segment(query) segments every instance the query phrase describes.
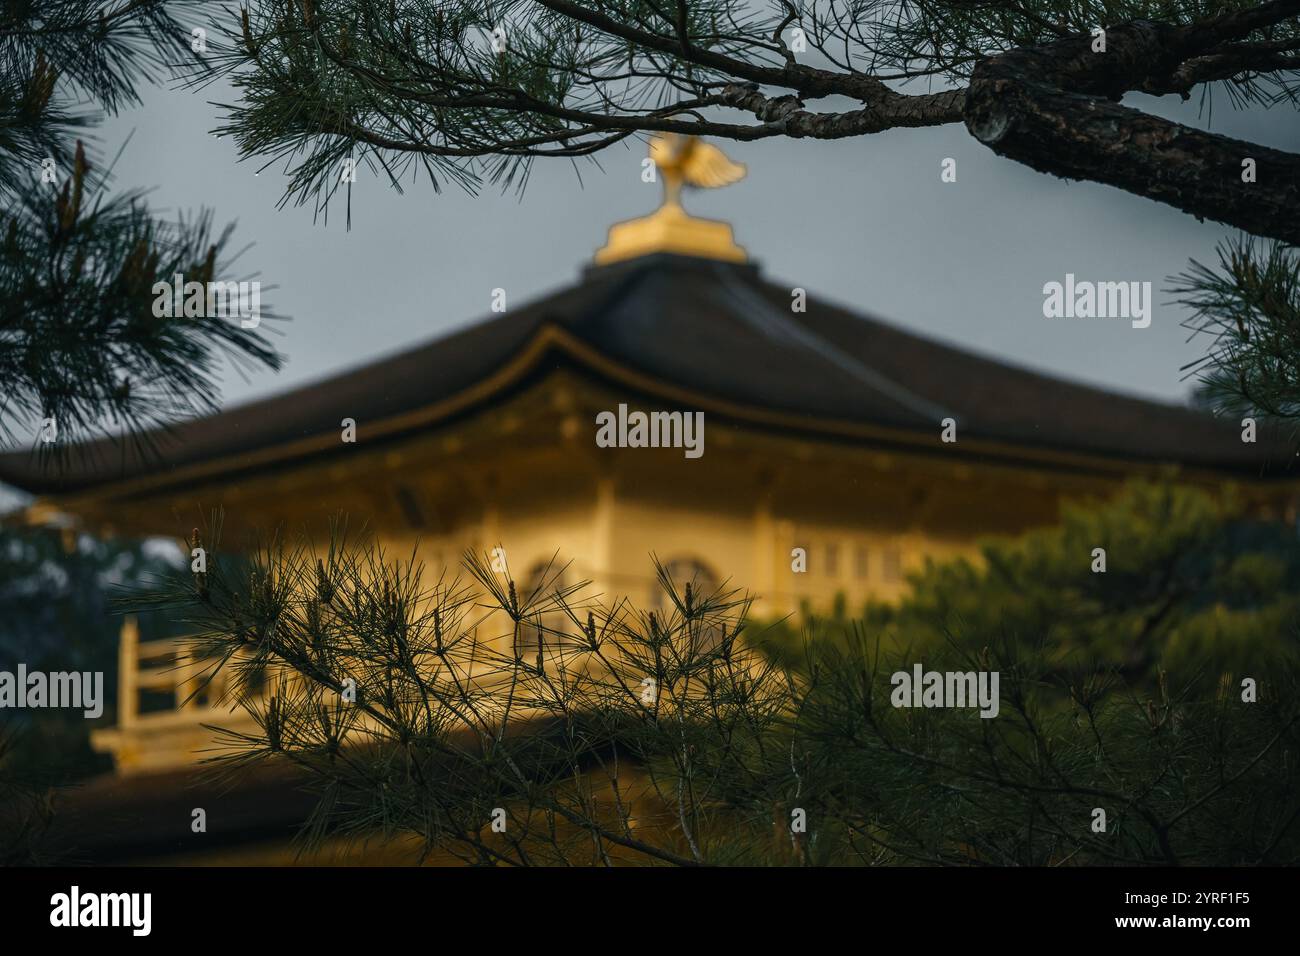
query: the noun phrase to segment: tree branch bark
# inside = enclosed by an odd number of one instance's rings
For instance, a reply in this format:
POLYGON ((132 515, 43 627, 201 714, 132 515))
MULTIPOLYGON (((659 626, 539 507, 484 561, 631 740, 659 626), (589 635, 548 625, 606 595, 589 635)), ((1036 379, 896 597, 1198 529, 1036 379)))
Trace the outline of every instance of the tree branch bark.
POLYGON ((1174 207, 1202 219, 1208 218, 1258 234, 1300 244, 1300 155, 1201 131, 1123 106, 1116 101, 1126 92, 1143 88, 1155 78, 1173 77, 1190 56, 1212 56, 1220 46, 1259 26, 1300 12, 1300 0, 1277 0, 1244 13, 1185 27, 1136 21, 1107 29, 1105 53, 1093 53, 1091 36, 1072 36, 1039 47, 1016 49, 977 65, 967 93, 964 115, 968 131, 997 154, 1059 177, 1101 182, 1174 207), (1243 161, 1255 160, 1255 182, 1243 182, 1243 161))

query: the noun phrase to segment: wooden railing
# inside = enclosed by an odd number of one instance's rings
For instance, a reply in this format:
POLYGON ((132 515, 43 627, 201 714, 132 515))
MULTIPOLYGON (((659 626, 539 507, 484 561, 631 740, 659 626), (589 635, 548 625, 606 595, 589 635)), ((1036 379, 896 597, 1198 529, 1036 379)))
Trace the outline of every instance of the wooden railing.
POLYGON ((190 637, 185 636, 144 642, 140 641, 138 623, 134 617, 126 617, 121 631, 119 653, 118 726, 124 729, 161 722, 173 722, 180 713, 190 720, 199 719, 204 711, 228 711, 228 707, 215 706, 227 684, 224 671, 212 672, 215 661, 195 659, 189 649, 190 637), (150 692, 169 695, 172 700, 171 707, 147 712, 141 707, 142 695, 150 692))
POLYGON ((254 728, 249 713, 221 699, 228 679, 224 669, 214 672, 215 660, 195 658, 191 649, 192 637, 186 636, 143 642, 136 619, 128 616, 120 631, 117 713, 116 725, 92 730, 91 741, 96 750, 112 754, 118 772, 125 774, 163 771, 191 765, 207 754, 217 741, 211 725, 246 731, 254 728))

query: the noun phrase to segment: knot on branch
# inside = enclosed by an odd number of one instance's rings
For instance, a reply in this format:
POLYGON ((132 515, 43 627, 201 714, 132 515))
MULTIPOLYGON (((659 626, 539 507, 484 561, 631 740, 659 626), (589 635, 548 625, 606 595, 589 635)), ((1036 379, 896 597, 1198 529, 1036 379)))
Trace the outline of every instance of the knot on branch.
POLYGON ((722 90, 721 101, 725 105, 748 111, 764 122, 778 123, 786 121, 791 115, 801 110, 804 105, 802 101, 797 95, 791 94, 776 98, 770 98, 761 93, 756 84, 729 84, 722 90))

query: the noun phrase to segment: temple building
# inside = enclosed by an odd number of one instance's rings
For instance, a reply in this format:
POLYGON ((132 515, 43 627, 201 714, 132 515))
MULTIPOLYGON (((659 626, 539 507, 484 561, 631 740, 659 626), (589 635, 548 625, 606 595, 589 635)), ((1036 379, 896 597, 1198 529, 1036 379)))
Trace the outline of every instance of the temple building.
MULTIPOLYGON (((213 508, 222 508, 228 542, 257 529, 317 527, 339 512, 365 523, 394 554, 416 551, 433 570, 457 566, 464 551, 504 547, 513 574, 524 583, 556 553, 597 592, 643 605, 657 600, 652 554, 683 579, 730 583, 755 595, 754 614, 772 617, 827 606, 841 594, 851 607, 899 595, 908 571, 927 559, 972 553, 978 539, 1052 523, 1066 498, 1111 495, 1126 478, 1164 476, 1207 487, 1232 486, 1259 511, 1293 523, 1299 489, 1286 447, 1265 438, 1245 444, 1239 426, 1187 408, 1122 396, 1006 364, 821 301, 813 290, 772 283, 721 223, 693 218, 681 208, 676 189, 711 177, 656 156, 669 187, 664 207, 646 218, 618 225, 575 283, 402 354, 175 427, 154 458, 104 442, 60 472, 42 472, 27 453, 0 456, 0 480, 35 494, 31 520, 58 511, 95 534, 184 538, 213 508), (659 426, 660 447, 636 447, 635 411, 659 426), (622 444, 598 441, 599 422, 613 415, 622 444), (698 457, 688 453, 686 425, 702 421, 698 457), (806 571, 795 570, 795 548, 806 554, 806 571)), ((117 722, 94 733, 123 775, 174 771, 192 762, 207 738, 201 724, 223 721, 198 700, 184 706, 186 671, 162 665, 173 646, 139 641, 131 622, 124 628, 117 722), (136 704, 144 691, 175 693, 173 708, 147 712, 136 704)))

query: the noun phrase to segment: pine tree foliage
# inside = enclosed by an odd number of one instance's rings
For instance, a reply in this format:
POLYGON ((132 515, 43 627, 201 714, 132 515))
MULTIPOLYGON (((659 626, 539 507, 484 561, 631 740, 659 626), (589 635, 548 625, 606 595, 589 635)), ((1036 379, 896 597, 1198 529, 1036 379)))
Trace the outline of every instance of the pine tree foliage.
POLYGON ((42 161, 53 158, 57 168, 67 171, 72 165, 76 139, 97 121, 99 113, 85 106, 92 104, 110 115, 139 102, 137 84, 162 80, 183 59, 192 63, 188 42, 190 27, 183 22, 204 20, 202 0, 8 0, 0 13, 0 193, 10 199, 38 183, 42 161))
MULTIPOLYGON (((1179 674, 1184 685, 1199 692, 1211 690, 1222 674, 1246 668, 1286 667, 1300 662, 1300 548, 1290 527, 1251 512, 1233 492, 1217 497, 1200 490, 1163 483, 1134 482, 1111 501, 1066 504, 1059 524, 1014 538, 991 539, 982 545, 977 558, 928 562, 910 576, 908 589, 896 604, 872 604, 862 614, 867 627, 890 647, 923 656, 969 631, 998 636, 1057 665, 1062 673, 1083 661, 1114 669, 1130 683, 1150 684, 1162 669, 1179 674)), ((786 628, 757 635, 779 660, 793 661, 799 640, 786 628)), ((850 632, 849 621, 840 620, 814 631, 850 632)))
POLYGON ((848 830, 844 840, 859 858, 868 863, 1035 865, 1294 865, 1299 853, 1300 782, 1294 762, 1298 737, 1295 665, 1266 669, 1259 700, 1243 702, 1242 673, 1223 674, 1216 690, 1192 692, 1176 678, 1162 672, 1153 688, 1128 688, 1113 671, 1084 665, 1064 677, 1056 664, 972 627, 952 653, 926 656, 925 667, 946 670, 996 669, 1001 674, 1002 710, 996 719, 981 719, 956 709, 898 709, 888 699, 886 675, 908 661, 884 654, 860 632, 840 644, 820 644, 808 662, 815 679, 796 699, 795 753, 807 753, 807 788, 823 814, 848 830), (1105 831, 1096 830, 1097 810, 1105 811, 1105 831), (977 652, 968 651, 985 636, 991 643, 977 652))
POLYGON ((215 409, 223 357, 237 369, 281 366, 281 357, 260 329, 245 329, 239 319, 226 315, 155 316, 156 282, 172 283, 176 274, 202 284, 225 277, 232 227, 213 237, 210 212, 173 224, 153 218, 138 191, 110 195, 102 178, 96 178, 79 148, 72 173, 60 190, 35 188, 19 196, 11 211, 0 215, 0 375, 7 385, 0 407, 0 445, 37 437, 43 420, 53 419, 60 439, 36 446, 57 456, 72 439, 122 430, 144 443, 147 429, 215 409))
MULTIPOLYGON (((746 635, 749 600, 723 586, 712 594, 681 586, 660 566, 661 610, 640 611, 625 601, 601 602, 551 564, 542 585, 526 596, 490 556, 466 555, 466 577, 427 579, 416 556, 396 560, 338 526, 324 547, 273 539, 242 561, 210 558, 205 570, 127 599, 137 609, 166 609, 186 621, 229 706, 251 713, 256 731, 221 730, 212 763, 219 773, 238 775, 261 763, 293 763, 311 775, 320 800, 302 837, 309 848, 333 838, 414 837, 426 851, 484 865, 947 864, 1057 865, 1285 863, 1300 859, 1297 667, 1292 659, 1245 658, 1244 669, 1214 671, 1209 681, 1193 661, 1137 680, 1123 666, 1128 645, 1154 637, 1135 628, 1113 634, 1108 616, 1094 612, 1089 635, 1080 615, 1074 637, 1099 643, 1084 654, 1022 639, 987 615, 925 647, 895 647, 869 622, 851 622, 835 640, 809 632, 791 663, 777 662, 746 635), (999 672, 1000 715, 986 720, 970 709, 895 707, 890 676, 920 663, 930 669, 999 672), (1246 702, 1242 680, 1258 684, 1258 701, 1246 702), (1097 809, 1106 813, 1105 831, 1094 829, 1097 809)), ((195 541, 218 549, 219 522, 195 541)), ((985 581, 985 601, 1004 600, 1004 587, 985 581)), ((1294 622, 1257 619, 1290 637, 1294 622)))
POLYGON ((226 669, 226 692, 254 714, 260 734, 225 733, 223 766, 235 774, 264 759, 287 758, 317 773, 324 790, 307 836, 411 833, 470 862, 529 864, 623 857, 688 865, 705 862, 718 795, 761 749, 777 717, 783 687, 772 666, 737 642, 746 602, 732 594, 679 593, 664 570, 659 571, 669 602, 666 611, 642 613, 623 603, 607 606, 579 596, 585 585, 559 586, 563 568, 553 564, 531 596, 522 596, 508 573, 497 574, 486 559, 466 555, 469 582, 444 577, 427 584, 416 560, 395 561, 340 531, 323 553, 272 541, 234 575, 210 560, 207 571, 136 606, 176 612, 197 632, 193 653, 226 669), (494 842, 479 833, 497 807, 505 811, 506 831, 494 842), (677 828, 681 842, 656 834, 677 828))
POLYGON ((105 3, 70 0, 36 3, 7 3, 0 20, 0 190, 6 202, 0 217, 0 381, 0 447, 29 441, 55 462, 73 442, 122 430, 141 443, 148 428, 214 409, 222 358, 239 370, 256 367, 279 368, 282 359, 260 330, 246 329, 228 317, 206 315, 159 320, 153 314, 156 284, 183 274, 188 282, 222 279, 231 262, 230 228, 213 237, 210 212, 168 223, 152 216, 141 192, 110 193, 108 172, 96 169, 83 141, 73 139, 94 124, 99 114, 72 104, 92 104, 108 114, 138 101, 136 84, 170 75, 188 49, 189 31, 176 16, 198 20, 200 3, 133 0, 105 3))
POLYGON ((1184 325, 1194 335, 1210 339, 1207 355, 1187 368, 1196 380, 1203 399, 1213 408, 1228 413, 1259 413, 1291 422, 1300 417, 1300 256, 1296 247, 1277 242, 1263 242, 1246 236, 1219 244, 1217 268, 1194 261, 1188 271, 1177 277, 1172 290, 1191 313, 1184 325))
POLYGON ((226 42, 216 63, 240 93, 226 124, 244 155, 282 158, 293 171, 288 196, 325 203, 339 189, 344 159, 363 160, 397 180, 409 169, 467 185, 523 179, 537 157, 584 158, 646 132, 696 133, 741 140, 783 137, 826 139, 871 135, 892 129, 962 123, 984 144, 1004 156, 1057 175, 1105 182, 1259 234, 1296 241, 1294 172, 1300 157, 1171 124, 1118 102, 1126 92, 1187 97, 1222 91, 1235 106, 1295 108, 1300 51, 1300 6, 1293 0, 987 0, 799 0, 597 0, 583 4, 565 0, 254 0, 234 16, 213 20, 226 42), (1236 178, 1242 155, 1255 156, 1270 174, 1248 188, 1236 178), (1107 30, 1105 53, 1094 52, 1094 29, 1107 30))

